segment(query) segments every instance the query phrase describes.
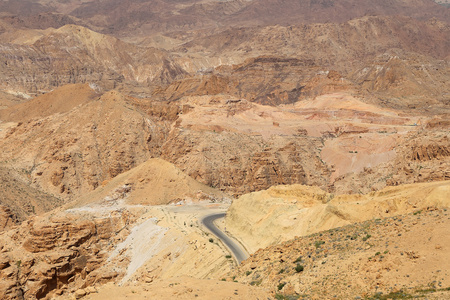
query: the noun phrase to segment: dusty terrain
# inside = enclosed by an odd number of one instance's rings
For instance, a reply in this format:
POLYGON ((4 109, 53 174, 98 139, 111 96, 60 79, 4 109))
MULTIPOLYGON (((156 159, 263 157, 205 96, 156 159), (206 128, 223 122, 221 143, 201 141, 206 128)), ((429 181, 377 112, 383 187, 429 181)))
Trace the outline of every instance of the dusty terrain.
POLYGON ((82 299, 92 300, 111 299, 167 299, 171 298, 182 299, 202 299, 207 300, 212 298, 217 299, 248 299, 263 300, 270 298, 270 294, 262 288, 255 287, 232 282, 226 282, 214 280, 197 279, 190 277, 176 277, 169 280, 160 280, 152 283, 126 287, 119 287, 112 285, 106 285, 98 290, 96 293, 92 293, 82 299))
POLYGON ((446 115, 421 116, 403 113, 391 108, 384 108, 371 103, 347 90, 322 95, 292 104, 275 106, 262 105, 228 95, 185 96, 173 103, 157 102, 131 97, 115 91, 100 93, 93 87, 85 84, 66 86, 18 105, 0 111, 3 138, 0 142, 4 151, 0 154, 4 166, 24 175, 22 180, 37 189, 67 201, 96 188, 122 173, 152 157, 160 157, 174 164, 196 180, 235 195, 264 189, 277 184, 300 184, 316 185, 335 193, 362 193, 380 189, 387 185, 448 179, 449 150, 446 115), (235 144, 244 145, 236 149, 235 144))
POLYGON ((228 211, 226 223, 229 232, 246 246, 250 253, 254 253, 258 249, 279 243, 298 236, 303 236, 375 218, 384 218, 407 213, 412 211, 426 209, 427 207, 446 208, 450 205, 450 181, 414 184, 385 188, 379 191, 363 195, 336 195, 327 193, 318 188, 299 185, 285 186, 274 186, 267 190, 244 195, 234 201, 228 211))
MULTIPOLYGON (((448 53, 450 32, 446 17, 447 9, 426 1, 405 4, 394 1, 388 9, 376 2, 361 4, 349 10, 348 4, 314 3, 307 9, 288 1, 265 21, 254 16, 253 1, 209 2, 159 2, 153 9, 172 13, 165 15, 166 29, 157 28, 138 16, 132 26, 128 15, 132 12, 149 9, 147 0, 128 10, 116 1, 93 8, 93 2, 68 1, 64 5, 53 2, 32 1, 41 21, 38 27, 30 25, 36 16, 31 12, 16 16, 23 7, 5 3, 0 37, 3 81, 1 87, 0 134, 4 166, 26 176, 21 179, 37 189, 66 201, 96 188, 106 181, 152 157, 160 157, 174 164, 196 180, 235 195, 265 189, 273 185, 298 183, 319 186, 333 193, 365 193, 391 185, 449 179, 448 123, 449 75, 448 53), (198 30, 212 25, 207 16, 217 5, 225 9, 223 20, 248 20, 249 16, 262 26, 244 25, 239 29, 229 28, 226 22, 212 30, 198 30), (286 25, 272 23, 281 8, 305 15, 303 19, 286 25), (144 25, 124 42, 119 36, 137 24, 144 25), (338 22, 321 23, 322 14, 340 16, 338 22), (204 23, 189 22, 188 29, 183 24, 197 14, 202 14, 204 23), (392 17, 392 13, 409 12, 413 10, 418 13, 392 17), (173 12, 177 16, 178 26, 170 26, 173 12), (415 153, 429 153, 425 162, 415 153), (157 31, 156 36, 145 34, 146 30, 157 31), (371 11, 372 16, 361 16, 362 11, 371 11), (95 113, 107 109, 111 114, 95 113), (118 27, 108 26, 115 20, 118 27)), ((261 12, 274 7, 266 2, 260 5, 261 12)))
MULTIPOLYGON (((114 281, 122 285, 145 284, 157 279, 169 279, 175 276, 187 275, 200 279, 221 277, 235 265, 227 255, 227 251, 219 242, 211 238, 200 225, 199 220, 201 216, 215 212, 225 211, 229 204, 223 199, 213 198, 214 194, 224 196, 218 191, 214 191, 189 178, 186 183, 186 175, 158 182, 147 182, 146 187, 163 191, 164 198, 157 197, 158 204, 174 204, 159 206, 149 205, 149 200, 142 197, 136 198, 142 192, 138 182, 146 176, 132 179, 136 173, 146 170, 149 177, 157 168, 160 173, 173 174, 174 167, 159 160, 155 162, 151 160, 111 181, 118 188, 109 191, 107 184, 102 192, 94 191, 87 198, 91 199, 91 203, 73 203, 17 225, 11 220, 2 224, 1 243, 2 297, 13 298, 37 298, 62 296, 71 298, 78 290, 91 286, 97 286, 109 281, 114 281), (176 189, 177 194, 173 194, 174 190, 173 183, 184 184, 184 189, 176 189), (195 190, 197 198, 192 195, 191 190, 195 190), (129 184, 123 185, 124 176, 129 184)), ((2 216, 8 213, 7 209, 2 211, 2 216)))
POLYGON ((448 253, 450 154, 450 12, 448 1, 292 0, 157 0, 126 1, 110 0, 25 0, 0 2, 0 299, 120 299, 124 298, 239 299, 378 299, 420 297, 443 299, 449 298, 448 253), (226 212, 227 218, 215 222, 221 230, 244 246, 253 255, 238 267, 224 244, 201 225, 206 214, 226 212))
POLYGON ((415 297, 429 299, 448 299, 450 283, 448 271, 449 223, 449 214, 447 209, 438 209, 430 208, 383 219, 377 219, 317 233, 306 237, 298 238, 258 251, 240 266, 237 272, 230 273, 237 281, 255 286, 271 287, 272 293, 304 299, 349 299, 354 297, 373 299, 405 299, 415 297))

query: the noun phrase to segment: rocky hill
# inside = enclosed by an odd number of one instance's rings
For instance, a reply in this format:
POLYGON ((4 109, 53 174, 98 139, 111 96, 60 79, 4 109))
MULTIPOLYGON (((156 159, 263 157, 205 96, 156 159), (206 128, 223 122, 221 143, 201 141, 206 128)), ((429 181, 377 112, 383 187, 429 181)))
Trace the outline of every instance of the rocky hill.
MULTIPOLYGON (((63 102, 58 96, 61 91, 57 91, 50 96, 45 95, 25 104, 27 109, 27 117, 22 117, 25 122, 15 123, 1 141, 3 151, 1 155, 3 160, 10 166, 27 174, 33 186, 66 199, 97 188, 103 181, 108 180, 129 169, 145 161, 150 157, 153 146, 158 143, 158 136, 164 135, 165 129, 154 125, 152 121, 126 102, 124 96, 116 92, 109 92, 99 97, 92 98, 93 92, 83 94, 79 93, 81 104, 66 112, 75 103, 63 102), (42 113, 46 115, 52 110, 41 111, 46 100, 54 101, 47 105, 52 107, 54 114, 38 119, 31 118, 42 113)), ((81 86, 63 87, 77 93, 81 86)))
POLYGON ((77 106, 88 103, 99 96, 99 94, 87 84, 70 84, 64 86, 61 88, 26 102, 14 106, 7 109, 0 110, 0 119, 5 122, 26 122, 47 117, 54 114, 61 114, 69 111, 77 106))
POLYGON ((393 299, 421 298, 432 299, 447 299, 450 295, 449 288, 448 263, 446 250, 449 246, 448 232, 449 224, 448 209, 429 208, 394 217, 377 219, 321 232, 308 236, 294 239, 258 251, 241 265, 238 270, 229 275, 234 280, 254 286, 269 287, 276 299, 342 298, 393 299))
POLYGON ((40 190, 30 186, 30 182, 24 179, 23 175, 16 171, 16 170, 4 167, 0 167, 0 176, 1 180, 0 185, 0 195, 1 203, 0 208, 2 212, 0 218, 0 232, 11 224, 26 220, 29 216, 41 214, 49 211, 61 205, 61 200, 40 190))
POLYGON ((98 199, 102 199, 107 202, 124 200, 128 204, 153 205, 159 205, 175 203, 188 200, 194 202, 204 200, 210 200, 214 202, 218 202, 231 201, 226 195, 208 186, 202 184, 196 181, 168 162, 157 158, 152 158, 132 169, 119 175, 103 186, 90 193, 81 196, 76 201, 71 203, 70 206, 79 206, 88 204, 98 199))

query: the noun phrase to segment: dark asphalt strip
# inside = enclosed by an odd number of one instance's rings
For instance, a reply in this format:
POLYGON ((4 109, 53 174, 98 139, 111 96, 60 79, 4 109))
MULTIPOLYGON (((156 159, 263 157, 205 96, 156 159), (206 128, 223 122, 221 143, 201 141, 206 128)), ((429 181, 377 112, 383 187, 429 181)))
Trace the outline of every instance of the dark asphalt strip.
POLYGON ((214 214, 206 216, 201 220, 202 224, 218 238, 222 241, 231 252, 235 258, 238 264, 249 256, 239 248, 240 247, 223 232, 214 225, 214 221, 220 218, 225 217, 226 213, 217 213, 219 214, 214 214))

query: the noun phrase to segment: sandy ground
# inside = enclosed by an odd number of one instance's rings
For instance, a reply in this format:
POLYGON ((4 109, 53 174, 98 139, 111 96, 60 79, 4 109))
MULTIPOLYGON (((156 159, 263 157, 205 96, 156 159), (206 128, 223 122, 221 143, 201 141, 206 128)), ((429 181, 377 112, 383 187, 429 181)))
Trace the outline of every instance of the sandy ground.
POLYGON ((360 133, 360 134, 338 137, 340 138, 326 140, 323 148, 321 152, 321 157, 328 165, 333 166, 333 173, 330 180, 332 181, 340 176, 351 172, 358 173, 364 171, 365 168, 373 168, 383 163, 387 163, 396 157, 396 153, 394 149, 398 143, 399 134, 386 134, 384 135, 376 133, 360 133))
MULTIPOLYGON (((140 216, 132 227, 128 236, 117 244, 104 265, 100 269, 100 273, 116 272, 120 274, 116 282, 103 286, 94 286, 100 293, 91 295, 86 299, 121 299, 125 298, 136 299, 163 299, 176 296, 181 299, 192 299, 197 294, 200 299, 211 299, 211 294, 216 299, 257 299, 267 299, 265 292, 255 288, 244 286, 230 282, 218 281, 237 266, 230 256, 225 246, 219 241, 202 226, 200 221, 203 216, 214 213, 225 212, 230 205, 222 203, 182 201, 175 204, 155 206, 127 204, 126 198, 113 203, 109 202, 92 203, 87 206, 66 210, 71 214, 90 214, 100 217, 106 217, 119 210, 125 210, 140 216)), ((77 291, 81 294, 93 292, 93 288, 77 291)), ((71 299, 77 295, 62 295, 59 299, 71 299)))
POLYGON ((118 284, 123 285, 132 284, 138 282, 151 282, 158 278, 170 278, 176 276, 188 275, 198 278, 218 278, 232 269, 235 265, 234 261, 227 257, 229 253, 225 246, 206 230, 202 226, 200 221, 203 216, 226 211, 230 204, 214 203, 207 201, 194 202, 190 201, 181 201, 175 204, 155 206, 139 205, 128 205, 125 199, 113 203, 99 203, 67 210, 72 213, 87 213, 106 216, 119 209, 126 209, 140 216, 127 238, 119 243, 109 257, 104 267, 105 271, 114 270, 124 274, 118 284))
POLYGON ((122 299, 138 300, 143 299, 202 299, 206 300, 217 299, 251 299, 256 300, 261 299, 270 299, 270 294, 264 289, 241 284, 233 282, 228 282, 216 280, 197 279, 189 277, 177 277, 175 278, 156 281, 150 284, 141 284, 133 286, 122 287, 118 287, 112 284, 108 284, 100 288, 97 293, 92 293, 83 298, 87 300, 122 299))
POLYGON ((227 104, 230 97, 215 96, 212 100, 210 96, 184 97, 183 102, 196 108, 189 113, 180 117, 182 127, 192 127, 198 129, 206 129, 219 131, 226 130, 233 132, 242 132, 262 136, 266 138, 276 135, 296 135, 299 129, 306 129, 309 136, 321 137, 324 132, 333 131, 338 127, 354 130, 387 131, 408 131, 413 129, 410 125, 417 122, 417 118, 409 118, 400 116, 394 111, 367 104, 347 93, 334 93, 321 96, 311 100, 302 101, 295 104, 276 107, 265 106, 253 103, 248 103, 242 100, 233 100, 241 102, 241 106, 237 113, 230 115, 227 104), (219 111, 217 102, 223 105, 219 111))

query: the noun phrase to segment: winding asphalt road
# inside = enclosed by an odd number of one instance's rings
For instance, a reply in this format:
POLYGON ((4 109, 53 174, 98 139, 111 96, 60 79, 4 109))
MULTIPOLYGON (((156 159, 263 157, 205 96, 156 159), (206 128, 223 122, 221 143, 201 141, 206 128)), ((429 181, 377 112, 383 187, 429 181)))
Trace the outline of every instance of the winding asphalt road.
POLYGON ((231 252, 238 263, 239 264, 244 260, 250 256, 235 242, 222 231, 215 226, 214 223, 215 220, 225 217, 226 213, 219 213, 206 216, 201 220, 202 224, 218 238, 222 241, 231 252))

